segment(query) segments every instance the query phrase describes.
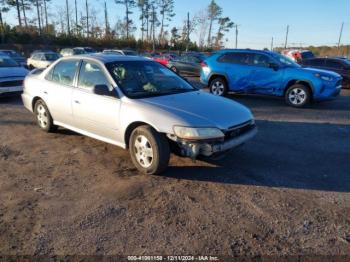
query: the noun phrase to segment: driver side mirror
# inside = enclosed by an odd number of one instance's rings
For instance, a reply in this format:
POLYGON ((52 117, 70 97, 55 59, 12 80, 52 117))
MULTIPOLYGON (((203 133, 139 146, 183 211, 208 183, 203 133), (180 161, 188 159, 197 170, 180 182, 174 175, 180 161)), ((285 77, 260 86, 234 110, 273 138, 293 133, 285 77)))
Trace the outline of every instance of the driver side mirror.
POLYGON ((93 93, 99 95, 106 96, 110 96, 112 93, 109 89, 107 85, 95 85, 92 90, 93 93))
POLYGON ((273 69, 274 71, 278 71, 280 67, 279 66, 278 64, 274 63, 269 63, 269 67, 273 69))

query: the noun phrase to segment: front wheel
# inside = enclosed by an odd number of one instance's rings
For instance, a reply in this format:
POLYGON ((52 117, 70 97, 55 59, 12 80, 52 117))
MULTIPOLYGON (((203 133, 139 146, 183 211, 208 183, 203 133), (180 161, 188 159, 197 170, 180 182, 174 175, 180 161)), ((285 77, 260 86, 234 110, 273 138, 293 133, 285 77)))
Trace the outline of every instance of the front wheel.
POLYGON ((224 96, 226 95, 228 90, 227 89, 227 84, 225 80, 223 78, 219 77, 220 78, 216 78, 211 81, 209 87, 211 93, 218 96, 224 96))
POLYGON ((129 150, 131 158, 133 163, 140 172, 144 174, 155 175, 159 174, 165 170, 168 166, 170 155, 169 143, 164 135, 159 133, 151 127, 145 125, 137 128, 133 131, 130 137, 129 144, 129 150))
POLYGON ((288 88, 285 95, 285 99, 287 104, 294 107, 300 108, 306 106, 311 100, 311 93, 309 89, 309 88, 304 85, 300 84, 295 84, 288 88))

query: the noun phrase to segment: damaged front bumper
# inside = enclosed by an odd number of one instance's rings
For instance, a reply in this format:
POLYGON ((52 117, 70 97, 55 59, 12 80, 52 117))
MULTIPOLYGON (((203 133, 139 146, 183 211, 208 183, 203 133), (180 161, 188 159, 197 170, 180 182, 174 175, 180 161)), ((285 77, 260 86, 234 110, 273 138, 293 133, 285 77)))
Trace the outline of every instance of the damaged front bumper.
POLYGON ((177 137, 173 135, 168 135, 168 138, 177 143, 177 144, 181 150, 181 155, 195 159, 200 155, 207 157, 210 157, 214 155, 226 152, 230 150, 243 144, 254 137, 257 133, 257 129, 255 125, 248 131, 238 136, 232 138, 228 138, 220 140, 212 140, 206 141, 208 140, 200 141, 202 140, 194 141, 184 140, 177 137))

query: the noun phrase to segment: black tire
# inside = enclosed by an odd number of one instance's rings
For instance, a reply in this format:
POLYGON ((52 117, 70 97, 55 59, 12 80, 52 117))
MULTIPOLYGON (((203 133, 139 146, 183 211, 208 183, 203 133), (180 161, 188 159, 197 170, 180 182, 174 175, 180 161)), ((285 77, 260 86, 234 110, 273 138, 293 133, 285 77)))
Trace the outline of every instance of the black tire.
POLYGON ((29 70, 32 70, 36 68, 32 65, 30 65, 28 66, 29 70))
POLYGON ((286 92, 285 95, 285 100, 288 105, 293 107, 300 108, 304 107, 310 103, 311 99, 311 94, 310 89, 306 86, 302 84, 295 84, 291 86, 290 86, 286 92))
POLYGON ((44 101, 40 99, 36 101, 34 108, 34 112, 38 126, 40 127, 40 129, 46 132, 53 132, 57 130, 57 126, 53 124, 53 119, 44 101))
POLYGON ((210 81, 209 87, 210 93, 211 93, 218 96, 226 96, 228 91, 227 83, 225 79, 222 77, 217 77, 210 81))
POLYGON ((144 125, 145 126, 140 126, 133 131, 130 137, 129 144, 129 152, 133 163, 140 172, 144 174, 153 175, 157 175, 163 172, 168 166, 170 157, 170 153, 169 144, 165 136, 159 133, 150 126, 144 125), (142 141, 141 137, 145 137, 147 140, 145 147, 152 150, 152 158, 144 156, 139 157, 142 153, 142 149, 140 150, 137 148, 138 144, 142 141), (138 158, 143 158, 139 161, 138 158), (145 165, 146 163, 150 166, 145 165))

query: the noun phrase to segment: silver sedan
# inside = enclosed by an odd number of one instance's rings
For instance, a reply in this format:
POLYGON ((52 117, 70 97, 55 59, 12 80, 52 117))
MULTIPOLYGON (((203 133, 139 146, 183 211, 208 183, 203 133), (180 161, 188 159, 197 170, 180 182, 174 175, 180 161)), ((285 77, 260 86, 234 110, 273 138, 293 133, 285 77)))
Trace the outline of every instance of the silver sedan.
POLYGON ((201 155, 208 157, 225 152, 244 143, 256 134, 255 121, 249 109, 229 99, 214 96, 208 93, 198 90, 185 80, 167 68, 153 61, 139 57, 132 57, 95 54, 62 58, 39 74, 31 74, 25 79, 24 90, 22 97, 25 107, 35 114, 39 127, 46 132, 51 132, 60 126, 108 143, 116 145, 129 150, 133 162, 140 172, 148 174, 158 174, 167 169, 171 151, 174 150, 183 155, 194 159, 201 155))

